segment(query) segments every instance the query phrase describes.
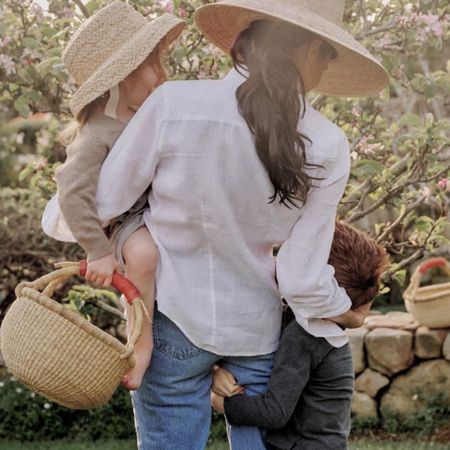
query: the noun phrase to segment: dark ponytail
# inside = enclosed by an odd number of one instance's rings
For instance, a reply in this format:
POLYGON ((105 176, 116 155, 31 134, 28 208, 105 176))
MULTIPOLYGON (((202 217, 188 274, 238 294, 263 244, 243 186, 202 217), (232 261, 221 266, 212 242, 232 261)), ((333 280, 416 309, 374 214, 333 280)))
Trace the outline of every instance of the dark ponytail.
POLYGON ((253 23, 239 35, 231 51, 234 64, 238 71, 246 68, 249 73, 247 80, 239 87, 236 93, 240 112, 254 135, 258 156, 266 168, 274 187, 274 193, 269 199, 272 204, 279 196, 279 202, 288 207, 299 207, 298 201, 304 203, 315 178, 307 175, 303 170, 306 166, 314 166, 306 162, 305 142, 308 138, 297 131, 300 116, 305 110, 304 92, 305 88, 301 75, 293 60, 293 51, 317 36, 312 33, 281 22, 261 20, 253 23), (304 102, 301 106, 300 94, 304 102))

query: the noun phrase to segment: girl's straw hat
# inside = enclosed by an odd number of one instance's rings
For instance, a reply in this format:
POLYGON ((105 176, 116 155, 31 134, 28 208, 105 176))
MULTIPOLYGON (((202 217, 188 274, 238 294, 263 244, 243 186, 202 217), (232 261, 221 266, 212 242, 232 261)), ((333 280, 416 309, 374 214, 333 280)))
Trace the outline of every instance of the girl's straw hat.
POLYGON ((84 22, 72 37, 63 55, 63 61, 68 71, 74 79, 79 88, 72 97, 70 104, 71 110, 76 118, 84 107, 116 85, 134 71, 160 43, 165 47, 171 44, 179 35, 185 26, 183 21, 169 14, 165 14, 150 22, 132 7, 120 1, 115 1, 99 11, 84 22))
POLYGON ((197 24, 204 34, 215 44, 224 51, 229 52, 240 32, 248 28, 249 24, 254 21, 264 19, 284 21, 315 33, 331 44, 337 52, 338 57, 330 62, 328 70, 324 73, 318 86, 315 90, 326 94, 342 96, 353 96, 373 94, 378 92, 388 84, 389 76, 381 64, 360 44, 348 33, 342 29, 342 22, 345 4, 345 0, 225 0, 212 4, 204 5, 197 10, 195 16, 197 24))

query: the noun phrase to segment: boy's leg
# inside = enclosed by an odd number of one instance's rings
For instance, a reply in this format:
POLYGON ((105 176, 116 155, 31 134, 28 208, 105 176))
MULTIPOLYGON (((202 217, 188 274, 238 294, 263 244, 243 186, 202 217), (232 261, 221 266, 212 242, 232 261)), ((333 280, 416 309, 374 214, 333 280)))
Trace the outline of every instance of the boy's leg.
MULTIPOLYGON (((245 395, 256 395, 264 393, 273 367, 275 353, 271 354, 251 357, 229 357, 223 358, 220 365, 233 374, 239 384, 245 387, 245 395)), ((266 448, 263 439, 263 430, 255 427, 231 426, 227 425, 227 433, 231 450, 265 450, 266 448)))
POLYGON ((212 367, 220 357, 200 349, 190 342, 174 323, 161 313, 155 310, 154 325, 154 347, 151 365, 145 374, 142 386, 139 390, 132 392, 132 397, 139 450, 204 450, 207 443, 211 419, 210 390, 212 379, 212 367))
MULTIPOLYGON (((158 254, 156 246, 147 228, 141 227, 129 236, 126 240, 123 246, 122 252, 125 263, 125 275, 138 289, 142 295, 142 299, 148 312, 150 319, 153 317, 154 303, 154 292, 155 276, 158 258, 158 254)), ((140 385, 145 372, 150 363, 151 353, 151 349, 153 345, 152 330, 151 325, 148 321, 144 319, 142 329, 142 333, 135 346, 136 365, 131 369, 127 375, 127 386, 132 389, 137 389, 140 385)), ((128 319, 130 314, 130 308, 127 303, 125 306, 125 312, 127 319, 127 331, 129 336, 133 325, 128 319)))
POLYGON ((348 448, 348 439, 351 424, 350 419, 354 377, 351 351, 348 344, 343 347, 331 350, 313 373, 309 382, 306 386, 301 397, 298 408, 300 415, 298 422, 301 437, 298 448, 306 448, 310 450, 344 450, 348 448))

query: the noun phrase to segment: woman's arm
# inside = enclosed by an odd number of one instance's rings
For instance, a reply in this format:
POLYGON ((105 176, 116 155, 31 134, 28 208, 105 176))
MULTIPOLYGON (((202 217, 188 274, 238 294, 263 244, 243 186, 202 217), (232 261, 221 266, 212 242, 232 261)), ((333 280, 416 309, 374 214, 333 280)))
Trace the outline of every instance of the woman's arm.
POLYGON ((109 153, 100 171, 97 189, 97 206, 99 215, 102 220, 109 220, 122 214, 131 208, 152 182, 161 150, 160 145, 163 124, 162 119, 164 111, 163 86, 161 86, 145 101, 131 120, 109 153))
POLYGON ((276 269, 280 292, 290 306, 296 317, 297 321, 305 323, 305 319, 314 318, 327 318, 341 315, 350 308, 351 302, 344 289, 339 287, 334 276, 334 269, 328 263, 333 238, 337 207, 344 192, 348 180, 350 169, 350 159, 347 139, 343 137, 338 145, 337 159, 329 169, 328 174, 324 180, 312 182, 319 187, 313 188, 302 210, 302 215, 293 228, 290 236, 281 246, 277 256, 276 269))

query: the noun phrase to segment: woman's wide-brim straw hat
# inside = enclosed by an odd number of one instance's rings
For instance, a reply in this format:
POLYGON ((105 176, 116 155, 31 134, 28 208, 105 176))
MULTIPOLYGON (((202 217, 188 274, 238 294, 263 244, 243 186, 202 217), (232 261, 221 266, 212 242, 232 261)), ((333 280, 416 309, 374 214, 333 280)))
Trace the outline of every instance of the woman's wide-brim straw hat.
POLYGON ((315 33, 331 44, 337 52, 337 58, 330 62, 328 69, 323 75, 315 91, 330 95, 343 96, 352 96, 369 95, 377 93, 387 86, 389 79, 388 73, 378 61, 350 34, 342 28, 345 0, 223 0, 216 3, 204 5, 196 11, 195 18, 198 26, 208 39, 225 52, 229 52, 239 34, 246 29, 253 21, 265 19, 284 21, 315 33))
POLYGON ((63 55, 64 65, 79 87, 72 97, 70 107, 73 114, 76 118, 84 107, 102 95, 129 75, 137 68, 159 44, 165 49, 179 36, 185 26, 185 22, 171 14, 165 14, 151 21, 147 19, 132 7, 120 1, 115 1, 97 12, 85 21, 73 35, 63 55))

